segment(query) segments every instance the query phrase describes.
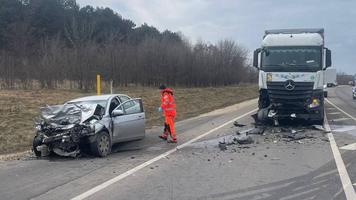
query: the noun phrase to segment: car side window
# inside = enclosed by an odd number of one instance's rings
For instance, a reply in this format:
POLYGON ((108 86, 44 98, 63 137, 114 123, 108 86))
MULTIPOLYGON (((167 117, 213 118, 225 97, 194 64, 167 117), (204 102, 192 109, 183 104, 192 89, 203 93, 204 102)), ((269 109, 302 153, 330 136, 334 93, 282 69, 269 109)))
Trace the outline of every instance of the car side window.
POLYGON ((121 101, 121 103, 122 103, 129 100, 130 98, 126 96, 119 96, 119 97, 121 101))
POLYGON ((122 105, 122 106, 124 110, 125 114, 129 115, 130 114, 135 114, 143 112, 141 104, 141 101, 138 99, 134 99, 136 100, 132 100, 127 102, 122 105))

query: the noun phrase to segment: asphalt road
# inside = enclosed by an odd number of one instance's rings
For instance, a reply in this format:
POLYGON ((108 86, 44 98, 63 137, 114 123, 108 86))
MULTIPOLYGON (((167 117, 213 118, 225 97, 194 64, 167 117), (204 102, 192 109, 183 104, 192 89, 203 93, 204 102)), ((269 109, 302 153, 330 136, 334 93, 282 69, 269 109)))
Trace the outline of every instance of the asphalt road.
MULTIPOLYGON (((108 157, 103 159, 86 156, 74 159, 56 157, 39 159, 31 157, 26 157, 20 160, 0 162, 0 199, 83 199, 139 199, 268 199, 272 200, 281 199, 343 199, 352 200, 344 194, 354 193, 354 187, 345 185, 345 179, 356 184, 356 158, 353 150, 339 149, 341 156, 339 160, 331 148, 333 142, 328 140, 330 133, 314 129, 308 126, 295 126, 282 129, 276 128, 268 128, 263 135, 253 135, 254 144, 242 145, 229 145, 225 151, 218 148, 219 142, 226 141, 236 136, 236 132, 246 130, 253 127, 251 115, 256 106, 256 99, 177 123, 178 144, 168 144, 158 139, 161 130, 160 126, 147 131, 147 136, 144 140, 116 145, 115 152, 108 157), (308 134, 307 138, 296 140, 276 136, 296 130, 308 134), (248 125, 244 127, 235 127, 232 122, 238 117, 238 123, 248 125), (346 166, 346 174, 342 170, 342 165, 346 166)), ((356 104, 351 95, 351 86, 340 86, 336 88, 330 88, 328 100, 334 105, 326 104, 327 119, 338 147, 353 149, 351 144, 356 143, 356 104)))

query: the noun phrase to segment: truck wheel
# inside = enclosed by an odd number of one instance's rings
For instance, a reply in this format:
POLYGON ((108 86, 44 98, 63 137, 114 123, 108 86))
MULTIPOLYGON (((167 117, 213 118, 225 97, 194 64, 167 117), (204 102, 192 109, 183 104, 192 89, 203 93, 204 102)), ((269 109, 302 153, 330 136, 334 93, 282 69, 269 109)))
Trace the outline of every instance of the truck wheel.
POLYGON ((111 141, 110 137, 108 133, 104 131, 98 132, 93 143, 91 143, 91 150, 94 155, 101 157, 106 157, 111 151, 111 141))
POLYGON ((260 109, 267 108, 270 104, 267 90, 261 90, 260 93, 258 103, 258 108, 260 109))
POLYGON ((324 91, 324 97, 327 98, 328 96, 328 92, 326 91, 324 91))
POLYGON ((36 157, 41 157, 41 151, 38 151, 37 148, 39 146, 42 144, 42 141, 40 137, 36 135, 33 140, 33 151, 36 157))

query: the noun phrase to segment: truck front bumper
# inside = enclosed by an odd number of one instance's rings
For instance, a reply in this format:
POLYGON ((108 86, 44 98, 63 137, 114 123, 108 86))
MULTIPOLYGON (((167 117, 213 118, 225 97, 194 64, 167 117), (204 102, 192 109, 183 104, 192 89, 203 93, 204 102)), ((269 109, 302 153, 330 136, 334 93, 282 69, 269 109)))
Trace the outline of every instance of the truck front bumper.
POLYGON ((279 119, 286 118, 295 118, 309 120, 317 120, 323 118, 324 112, 324 94, 323 90, 312 90, 314 91, 309 91, 308 95, 303 95, 306 97, 304 98, 289 99, 287 96, 285 100, 282 96, 282 98, 270 98, 271 103, 270 110, 276 113, 274 117, 279 119))

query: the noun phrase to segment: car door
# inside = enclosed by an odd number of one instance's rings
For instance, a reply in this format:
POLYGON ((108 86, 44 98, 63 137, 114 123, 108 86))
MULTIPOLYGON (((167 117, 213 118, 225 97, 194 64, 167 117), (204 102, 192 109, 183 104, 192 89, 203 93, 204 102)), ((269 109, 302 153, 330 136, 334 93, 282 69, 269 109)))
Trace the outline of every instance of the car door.
POLYGON ((113 124, 115 139, 117 141, 127 141, 142 138, 145 136, 145 114, 143 108, 142 99, 132 99, 122 103, 116 110, 121 110, 122 115, 117 116, 113 116, 113 124))

